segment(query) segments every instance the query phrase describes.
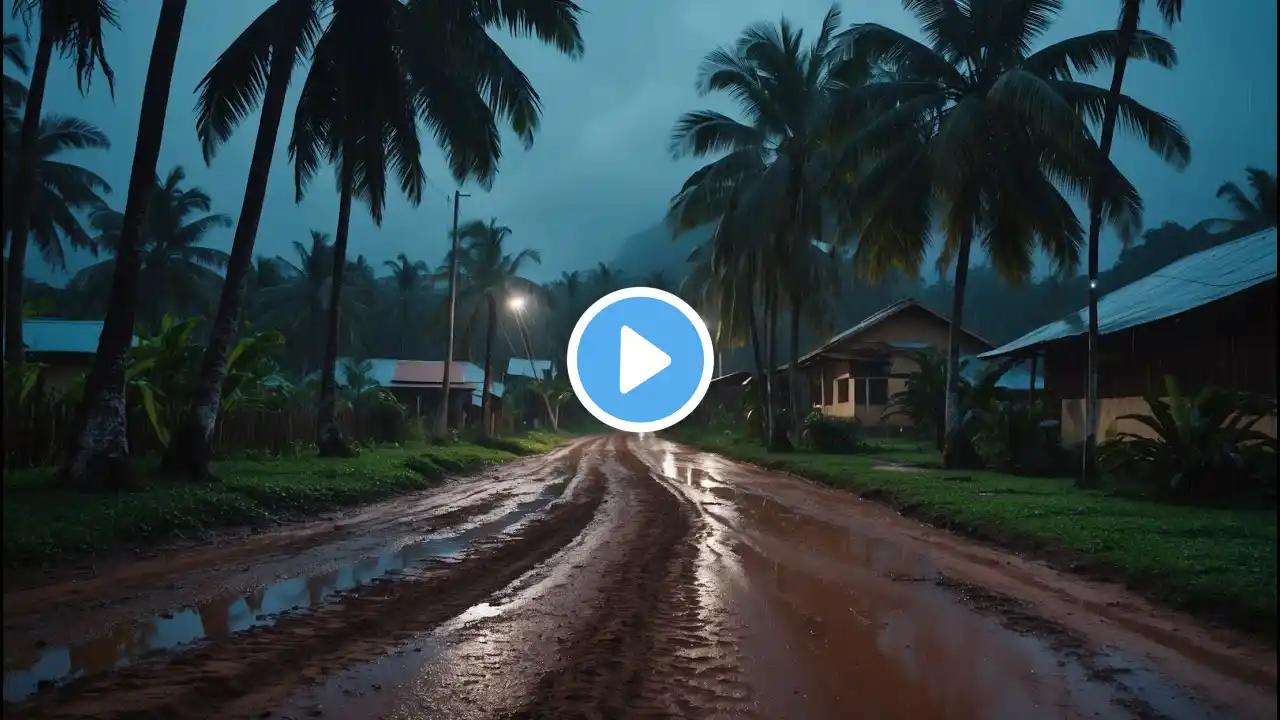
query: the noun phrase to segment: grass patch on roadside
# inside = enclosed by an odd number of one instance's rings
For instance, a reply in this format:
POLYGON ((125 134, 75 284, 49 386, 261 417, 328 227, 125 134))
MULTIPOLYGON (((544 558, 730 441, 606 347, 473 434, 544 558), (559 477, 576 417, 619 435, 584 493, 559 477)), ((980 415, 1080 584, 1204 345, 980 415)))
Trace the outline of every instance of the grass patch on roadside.
POLYGON ((823 455, 804 452, 771 455, 758 445, 728 436, 676 431, 671 438, 758 465, 786 471, 891 504, 912 517, 983 540, 1043 557, 1072 570, 1119 579, 1165 603, 1213 618, 1275 640, 1277 607, 1277 519, 1274 511, 1250 509, 1220 509, 1173 505, 1121 496, 1105 490, 1085 490, 1074 487, 1071 480, 1021 477, 987 471, 945 471, 937 469, 936 452, 907 442, 865 455, 823 455), (883 469, 887 462, 916 466, 908 469, 883 469))
POLYGON ((547 451, 567 438, 543 434, 528 438, 515 438, 511 450, 470 444, 383 446, 366 448, 353 458, 322 458, 311 454, 295 457, 220 460, 212 468, 220 483, 188 483, 154 476, 154 463, 143 461, 138 469, 144 485, 134 492, 94 495, 72 492, 58 486, 54 469, 43 468, 5 473, 3 487, 3 555, 5 567, 31 566, 66 561, 122 546, 134 546, 177 539, 197 539, 216 529, 237 526, 266 526, 431 487, 450 474, 469 473, 513 458, 547 451))

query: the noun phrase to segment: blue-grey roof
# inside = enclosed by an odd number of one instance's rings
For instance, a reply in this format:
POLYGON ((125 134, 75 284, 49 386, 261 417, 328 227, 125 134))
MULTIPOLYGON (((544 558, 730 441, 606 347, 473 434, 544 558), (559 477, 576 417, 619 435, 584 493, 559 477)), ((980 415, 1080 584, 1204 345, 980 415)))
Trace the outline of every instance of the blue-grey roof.
MULTIPOLYGON (((1099 334, 1106 335, 1174 316, 1276 279, 1277 275, 1277 230, 1272 228, 1186 257, 1106 295, 1098 301, 1099 334)), ((1007 355, 1042 344, 1085 334, 1087 330, 1087 306, 1066 317, 1037 329, 1003 346, 978 356, 985 358, 1007 355)))
MULTIPOLYGON (((96 354, 100 336, 104 325, 103 321, 73 320, 46 318, 32 318, 23 321, 23 343, 26 351, 32 353, 59 353, 96 354)), ((137 340, 136 335, 132 341, 136 346, 137 340)))
MULTIPOLYGON (((997 387, 1011 390, 1028 391, 1031 385, 1031 361, 1026 361, 1012 365, 996 382, 997 387)), ((982 360, 979 356, 961 356, 961 375, 971 383, 976 383, 989 368, 995 367, 995 363, 982 360)), ((1035 378, 1035 388, 1041 391, 1044 387, 1043 373, 1038 369, 1035 378)))
MULTIPOLYGON (((943 323, 948 325, 949 319, 940 315, 935 311, 913 298, 905 298, 889 305, 874 313, 853 326, 843 331, 821 346, 799 358, 797 363, 802 365, 812 359, 829 351, 836 346, 865 332, 903 311, 913 307, 918 308, 933 316, 943 323)), ((889 344, 905 349, 912 347, 922 347, 930 345, 929 343, 896 342, 889 344)), ((991 344, 966 329, 964 333, 989 347, 991 344)))
POLYGON ((555 366, 551 360, 528 359, 512 357, 509 361, 506 375, 511 376, 525 377, 537 379, 545 377, 548 372, 555 376, 555 366))

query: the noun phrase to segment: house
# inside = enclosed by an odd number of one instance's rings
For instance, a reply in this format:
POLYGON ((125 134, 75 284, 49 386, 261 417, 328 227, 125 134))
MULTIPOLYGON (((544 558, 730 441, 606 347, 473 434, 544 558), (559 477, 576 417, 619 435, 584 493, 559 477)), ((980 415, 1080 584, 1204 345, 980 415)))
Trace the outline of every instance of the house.
MULTIPOLYGON (((1149 412, 1143 396, 1164 390, 1164 375, 1172 375, 1185 395, 1209 385, 1276 396, 1276 302, 1277 234, 1274 228, 1187 256, 1101 298, 1098 303, 1099 337, 1098 385, 1100 438, 1117 431, 1143 433, 1146 426, 1119 417, 1149 412)), ((1063 442, 1080 442, 1085 438, 1084 406, 1087 359, 1087 307, 980 356, 989 359, 1043 356, 1046 388, 1060 399, 1063 442)), ((1257 428, 1275 436, 1275 418, 1257 428)))
MULTIPOLYGON (((890 397, 905 389, 907 378, 920 369, 913 358, 915 352, 931 348, 944 354, 949 343, 950 321, 914 299, 908 298, 885 307, 799 359, 796 366, 805 374, 809 406, 831 416, 855 418, 867 426, 903 426, 911 422, 903 416, 883 416, 890 397)), ((975 377, 986 364, 974 357, 993 348, 989 342, 966 330, 960 340, 962 361, 967 375, 975 377)), ((996 384, 1009 390, 1030 391, 1044 384, 1033 371, 1024 366, 1011 368, 996 384)))
MULTIPOLYGON (((444 361, 401 360, 386 358, 373 358, 362 360, 351 358, 338 358, 338 380, 342 384, 352 384, 354 368, 363 367, 365 382, 387 389, 404 405, 412 416, 431 416, 438 405, 443 386, 444 361)), ((450 423, 454 426, 478 421, 482 400, 484 369, 470 362, 454 361, 450 365, 450 423)), ((505 389, 504 383, 492 378, 490 394, 495 401, 495 412, 501 412, 501 402, 505 389)))
POLYGON ((505 377, 512 381, 516 378, 543 379, 549 375, 554 378, 557 372, 553 360, 530 359, 513 357, 509 359, 505 377))
MULTIPOLYGON (((96 353, 104 321, 72 320, 49 318, 32 318, 23 321, 23 340, 27 361, 42 364, 41 378, 46 390, 63 391, 90 369, 96 353)), ((138 343, 135 335, 132 343, 138 343)))

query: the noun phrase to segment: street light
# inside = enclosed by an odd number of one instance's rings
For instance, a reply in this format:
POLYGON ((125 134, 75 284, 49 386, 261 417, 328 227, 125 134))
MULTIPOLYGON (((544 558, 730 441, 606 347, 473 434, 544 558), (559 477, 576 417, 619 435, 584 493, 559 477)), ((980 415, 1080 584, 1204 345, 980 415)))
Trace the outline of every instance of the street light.
POLYGON ((523 310, 526 303, 525 297, 520 295, 514 295, 508 299, 508 306, 515 312, 519 313, 523 310))
POLYGON ((527 331, 522 320, 522 312, 526 304, 526 296, 515 294, 508 298, 508 306, 514 313, 517 326, 525 346, 525 351, 531 366, 533 361, 531 347, 527 331))

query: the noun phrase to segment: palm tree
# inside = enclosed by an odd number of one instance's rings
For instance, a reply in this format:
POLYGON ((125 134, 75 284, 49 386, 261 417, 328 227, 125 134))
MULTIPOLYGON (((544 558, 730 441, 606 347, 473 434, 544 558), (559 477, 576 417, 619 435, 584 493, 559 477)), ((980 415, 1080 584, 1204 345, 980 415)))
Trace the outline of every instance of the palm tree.
MULTIPOLYGON (((31 71, 26 60, 25 47, 21 39, 17 34, 5 33, 3 37, 3 60, 11 64, 24 75, 31 71)), ((7 115, 8 109, 20 107, 25 101, 27 93, 27 88, 23 81, 5 72, 2 86, 3 104, 7 115)))
POLYGON ((217 310, 202 360, 191 407, 166 451, 163 463, 166 468, 201 480, 208 475, 212 434, 216 423, 227 366, 236 337, 279 128, 294 67, 308 59, 320 30, 322 0, 277 0, 256 18, 226 49, 198 85, 197 130, 206 163, 210 163, 221 143, 226 141, 243 120, 261 103, 261 115, 239 216, 217 310))
MULTIPOLYGON (((106 27, 119 27, 111 0, 14 0, 13 14, 22 20, 29 31, 38 22, 38 41, 19 136, 17 162, 11 194, 5 194, 5 227, 9 237, 5 306, 5 360, 13 367, 23 362, 22 320, 23 294, 26 255, 33 198, 38 187, 40 125, 46 86, 53 52, 56 48, 64 57, 74 57, 78 87, 84 93, 99 65, 110 89, 114 95, 114 74, 106 58, 103 37, 106 27)), ((4 57, 21 69, 25 65, 16 45, 6 36, 4 57)), ((6 80, 6 100, 17 90, 6 80)))
POLYGON ((399 253, 395 261, 389 260, 383 262, 391 271, 391 283, 396 294, 395 309, 395 324, 400 358, 406 357, 406 348, 409 329, 412 325, 414 304, 421 299, 425 281, 430 272, 424 261, 412 261, 403 253, 399 253))
MULTIPOLYGON (((737 100, 746 123, 711 109, 684 114, 673 127, 671 149, 675 157, 722 155, 693 174, 672 201, 669 216, 677 234, 721 219, 712 240, 721 246, 711 256, 738 263, 753 263, 763 302, 768 367, 762 380, 770 402, 770 447, 778 451, 789 444, 782 424, 776 421, 774 373, 778 365, 776 334, 778 310, 787 302, 792 309, 792 326, 798 328, 804 296, 816 291, 809 283, 817 275, 806 267, 812 255, 806 249, 823 235, 823 208, 835 142, 857 122, 839 102, 840 95, 868 80, 870 65, 848 54, 834 42, 842 19, 838 6, 831 6, 812 42, 805 45, 802 32, 783 17, 777 24, 759 23, 747 27, 733 46, 716 49, 706 56, 699 70, 698 87, 701 93, 725 92, 737 100), (723 221, 732 206, 732 217, 723 221)), ((798 379, 793 362, 789 377, 793 395, 798 379)), ((792 356, 798 355, 798 334, 792 332, 792 356)), ((740 266, 734 272, 751 274, 754 270, 740 266)))
MULTIPOLYGON (((459 256, 456 261, 459 272, 459 293, 457 307, 468 331, 476 325, 482 311, 486 313, 486 326, 481 417, 482 433, 488 435, 492 424, 490 397, 491 388, 493 343, 499 321, 498 306, 510 301, 512 297, 531 298, 542 296, 542 287, 518 275, 527 262, 540 263, 540 254, 535 250, 525 249, 513 254, 506 254, 504 244, 511 233, 510 228, 498 225, 494 217, 487 224, 480 220, 474 220, 459 228, 459 256)), ((453 259, 447 257, 446 268, 453 259)))
MULTIPOLYGON (((163 181, 157 177, 149 198, 141 239, 141 261, 138 277, 146 292, 140 296, 138 313, 149 335, 157 332, 166 313, 186 317, 207 314, 222 278, 216 271, 225 268, 228 258, 227 252, 203 246, 210 232, 232 226, 231 218, 223 213, 211 213, 211 198, 202 188, 183 186, 186 176, 182 166, 174 166, 163 181)), ((117 261, 113 258, 86 267, 74 280, 76 287, 88 299, 102 306, 110 294, 117 261)), ((114 256, 120 245, 124 214, 103 206, 91 214, 90 224, 100 233, 94 241, 114 256)))
MULTIPOLYGON (((116 488, 132 483, 124 399, 126 354, 132 343, 140 272, 143 225, 155 178, 175 62, 187 0, 163 0, 148 68, 125 210, 119 233, 110 302, 94 362, 85 387, 68 452, 65 475, 71 486, 83 489, 116 488)), ((97 0, 83 5, 106 8, 105 0, 97 0)), ((63 0, 74 4, 83 0, 63 0)))
MULTIPOLYGON (((40 123, 37 144, 38 159, 28 214, 30 235, 45 262, 56 270, 65 271, 65 254, 62 242, 64 236, 73 248, 97 251, 96 245, 81 223, 78 213, 104 206, 103 194, 111 192, 111 188, 101 176, 77 164, 59 158, 64 152, 82 150, 110 150, 110 141, 100 129, 85 120, 69 116, 53 115, 44 117, 40 123)), ((9 114, 10 106, 6 104, 3 131, 4 164, 3 169, 3 191, 6 207, 14 207, 9 199, 16 190, 16 164, 9 161, 18 157, 19 127, 16 115, 9 114)), ((3 229, 7 238, 12 228, 13 215, 6 213, 3 217, 3 229)))
POLYGON ((299 367, 304 377, 319 368, 323 353, 324 326, 323 321, 331 294, 332 260, 332 243, 329 234, 311 229, 309 245, 294 240, 293 247, 299 262, 295 264, 282 257, 260 262, 260 267, 268 267, 277 281, 259 289, 254 299, 255 315, 262 324, 283 329, 293 348, 301 352, 299 367))
MULTIPOLYGON (((1062 192, 1099 204, 1104 218, 1126 233, 1140 225, 1142 205, 1139 193, 1099 149, 1082 116, 1093 116, 1104 108, 1107 91, 1074 79, 1074 72, 1088 72, 1114 57, 1119 37, 1111 30, 1067 39, 1031 53, 1031 45, 1050 25, 1061 8, 1061 0, 1041 0, 1015 6, 994 0, 976 0, 958 8, 941 0, 903 1, 923 27, 927 44, 878 24, 854 25, 844 36, 851 52, 867 55, 893 69, 897 76, 855 88, 847 99, 858 108, 890 106, 845 148, 866 166, 847 205, 854 208, 860 254, 866 247, 873 265, 882 264, 884 248, 895 248, 898 255, 923 258, 935 219, 944 233, 939 269, 955 265, 948 371, 945 465, 954 466, 960 446, 957 389, 965 290, 973 240, 978 239, 996 271, 1010 281, 1024 281, 1032 271, 1035 249, 1045 252, 1057 272, 1065 274, 1075 270, 1085 232, 1062 192)), ((1175 122, 1126 97, 1123 103, 1132 128, 1170 159, 1186 158, 1190 147, 1175 122)), ((1130 53, 1167 66, 1173 63, 1174 49, 1163 39, 1145 32, 1135 39, 1130 53)))
POLYGON ((1227 201, 1236 213, 1236 218, 1218 221, 1214 224, 1226 224, 1230 233, 1242 235, 1277 226, 1277 179, 1275 174, 1256 167, 1247 167, 1246 171, 1247 183, 1252 193, 1252 199, 1234 182, 1227 182, 1218 188, 1216 197, 1227 201))
MULTIPOLYGON (((1090 204, 1090 215, 1088 245, 1088 336, 1086 402, 1086 434, 1081 484, 1088 486, 1097 483, 1096 438, 1098 419, 1097 377, 1098 319, 1097 315, 1100 240, 1102 209, 1097 199, 1099 193, 1094 193, 1094 200, 1090 204)), ((1111 51, 1113 66, 1111 84, 1102 107, 1095 110, 1091 119, 1101 124, 1099 145, 1103 156, 1110 156, 1118 120, 1122 112, 1129 121, 1132 117, 1122 89, 1129 59, 1145 57, 1140 38, 1139 22, 1144 0, 1121 0, 1121 10, 1117 34, 1109 34, 1115 43, 1111 51)), ((1154 0, 1167 26, 1171 26, 1181 19, 1183 0, 1154 0)), ((1181 170, 1189 160, 1189 150, 1185 155, 1167 153, 1164 148, 1152 147, 1181 170)), ((1159 63, 1171 68, 1174 60, 1171 52, 1167 64, 1159 63)), ((1126 245, 1131 235, 1121 234, 1126 245)))

